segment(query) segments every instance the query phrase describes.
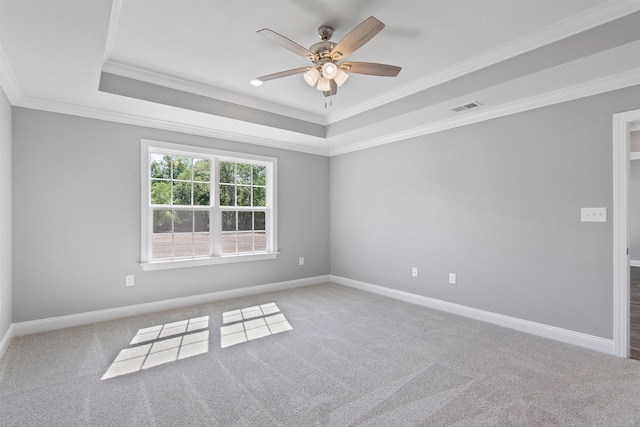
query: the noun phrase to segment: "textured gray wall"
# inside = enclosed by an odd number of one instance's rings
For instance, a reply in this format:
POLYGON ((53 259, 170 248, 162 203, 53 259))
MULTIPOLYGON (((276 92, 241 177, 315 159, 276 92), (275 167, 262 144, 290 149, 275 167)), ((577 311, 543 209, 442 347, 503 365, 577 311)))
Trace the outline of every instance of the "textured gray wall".
POLYGON ((14 312, 13 321, 18 322, 109 308, 329 274, 329 159, 325 157, 114 123, 18 108, 13 113, 14 312), (279 248, 281 253, 276 260, 142 272, 140 266, 140 138, 152 139, 278 157, 279 248), (135 274, 135 286, 126 288, 124 283, 126 274, 135 274), (298 256, 305 256, 305 266, 298 266, 298 256))
POLYGON ((518 318, 612 339, 612 223, 580 223, 580 207, 607 207, 611 219, 612 197, 612 113, 640 108, 640 86, 501 118, 331 158, 331 274, 518 318), (457 274, 457 285, 447 284, 450 271, 457 274), (411 278, 411 269, 418 266, 419 278, 411 278))
POLYGON ((12 171, 12 133, 11 126, 12 108, 2 89, 0 89, 0 301, 0 340, 4 336, 12 322, 12 171))

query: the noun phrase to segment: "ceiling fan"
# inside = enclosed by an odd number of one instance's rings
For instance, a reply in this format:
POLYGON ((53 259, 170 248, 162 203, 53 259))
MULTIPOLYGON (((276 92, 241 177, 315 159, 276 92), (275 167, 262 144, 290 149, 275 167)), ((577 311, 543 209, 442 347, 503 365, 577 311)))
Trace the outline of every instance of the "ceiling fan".
POLYGON ((341 40, 337 44, 330 41, 334 30, 331 26, 323 25, 318 28, 318 35, 322 41, 313 45, 308 49, 269 29, 263 29, 256 32, 269 40, 293 52, 310 60, 314 65, 289 70, 263 76, 252 81, 259 85, 267 81, 292 75, 304 73, 304 79, 310 86, 315 87, 326 97, 337 94, 337 88, 343 84, 351 73, 379 76, 396 77, 400 71, 401 67, 383 64, 364 62, 342 62, 346 57, 361 47, 381 31, 386 26, 372 15, 357 26, 341 40))

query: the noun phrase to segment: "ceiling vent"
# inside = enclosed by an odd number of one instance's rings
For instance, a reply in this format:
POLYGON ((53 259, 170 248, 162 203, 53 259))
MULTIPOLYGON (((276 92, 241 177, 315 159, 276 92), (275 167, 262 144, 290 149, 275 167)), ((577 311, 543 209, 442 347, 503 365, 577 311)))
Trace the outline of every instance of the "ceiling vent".
POLYGON ((454 112, 459 112, 475 108, 481 106, 482 104, 476 101, 472 101, 472 102, 455 107, 450 110, 454 112))

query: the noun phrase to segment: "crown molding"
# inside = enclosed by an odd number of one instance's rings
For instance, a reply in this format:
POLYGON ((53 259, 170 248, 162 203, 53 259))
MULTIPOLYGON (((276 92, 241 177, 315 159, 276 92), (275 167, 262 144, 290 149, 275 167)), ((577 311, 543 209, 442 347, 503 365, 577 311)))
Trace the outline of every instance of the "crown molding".
POLYGON ((0 86, 6 95, 10 103, 14 106, 22 97, 22 90, 10 66, 7 57, 0 43, 0 86))
POLYGON ((335 114, 328 114, 327 123, 332 124, 372 109, 380 107, 386 104, 436 86, 514 57, 593 28, 602 25, 640 10, 640 1, 620 1, 614 0, 536 31, 447 68, 377 97, 373 98, 354 107, 335 114))
POLYGON ((560 89, 491 108, 485 108, 476 112, 471 112, 462 116, 420 126, 390 134, 331 149, 329 156, 335 156, 425 135, 505 116, 598 94, 640 84, 640 68, 604 78, 560 89))
POLYGON ((21 107, 114 122, 141 126, 232 141, 324 156, 335 156, 417 137, 530 110, 594 95, 640 84, 640 68, 628 72, 561 89, 494 107, 468 113, 463 116, 415 127, 398 132, 331 149, 326 149, 220 130, 214 128, 181 123, 139 115, 109 111, 101 109, 29 97, 21 97, 18 102, 11 104, 21 107))
POLYGON ((111 13, 107 32, 107 36, 103 58, 103 63, 107 62, 108 59, 111 55, 115 41, 116 36, 119 23, 120 16, 122 5, 122 0, 113 0, 111 13))
POLYGON ((76 116, 87 118, 159 129, 243 143, 324 156, 328 156, 330 151, 321 148, 281 141, 221 130, 209 127, 177 122, 140 115, 110 111, 96 108, 30 97, 22 97, 16 106, 26 108, 76 116))

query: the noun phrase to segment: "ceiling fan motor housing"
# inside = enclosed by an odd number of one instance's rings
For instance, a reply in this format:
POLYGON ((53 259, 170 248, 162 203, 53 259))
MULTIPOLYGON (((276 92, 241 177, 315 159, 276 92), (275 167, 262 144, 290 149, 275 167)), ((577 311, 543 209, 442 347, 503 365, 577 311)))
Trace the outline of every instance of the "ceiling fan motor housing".
MULTIPOLYGON (((322 41, 324 42, 319 42, 315 44, 310 47, 309 51, 317 55, 319 60, 325 59, 330 61, 331 57, 330 53, 337 44, 332 42, 326 41, 322 41)), ((321 63, 318 65, 322 65, 321 63)))

